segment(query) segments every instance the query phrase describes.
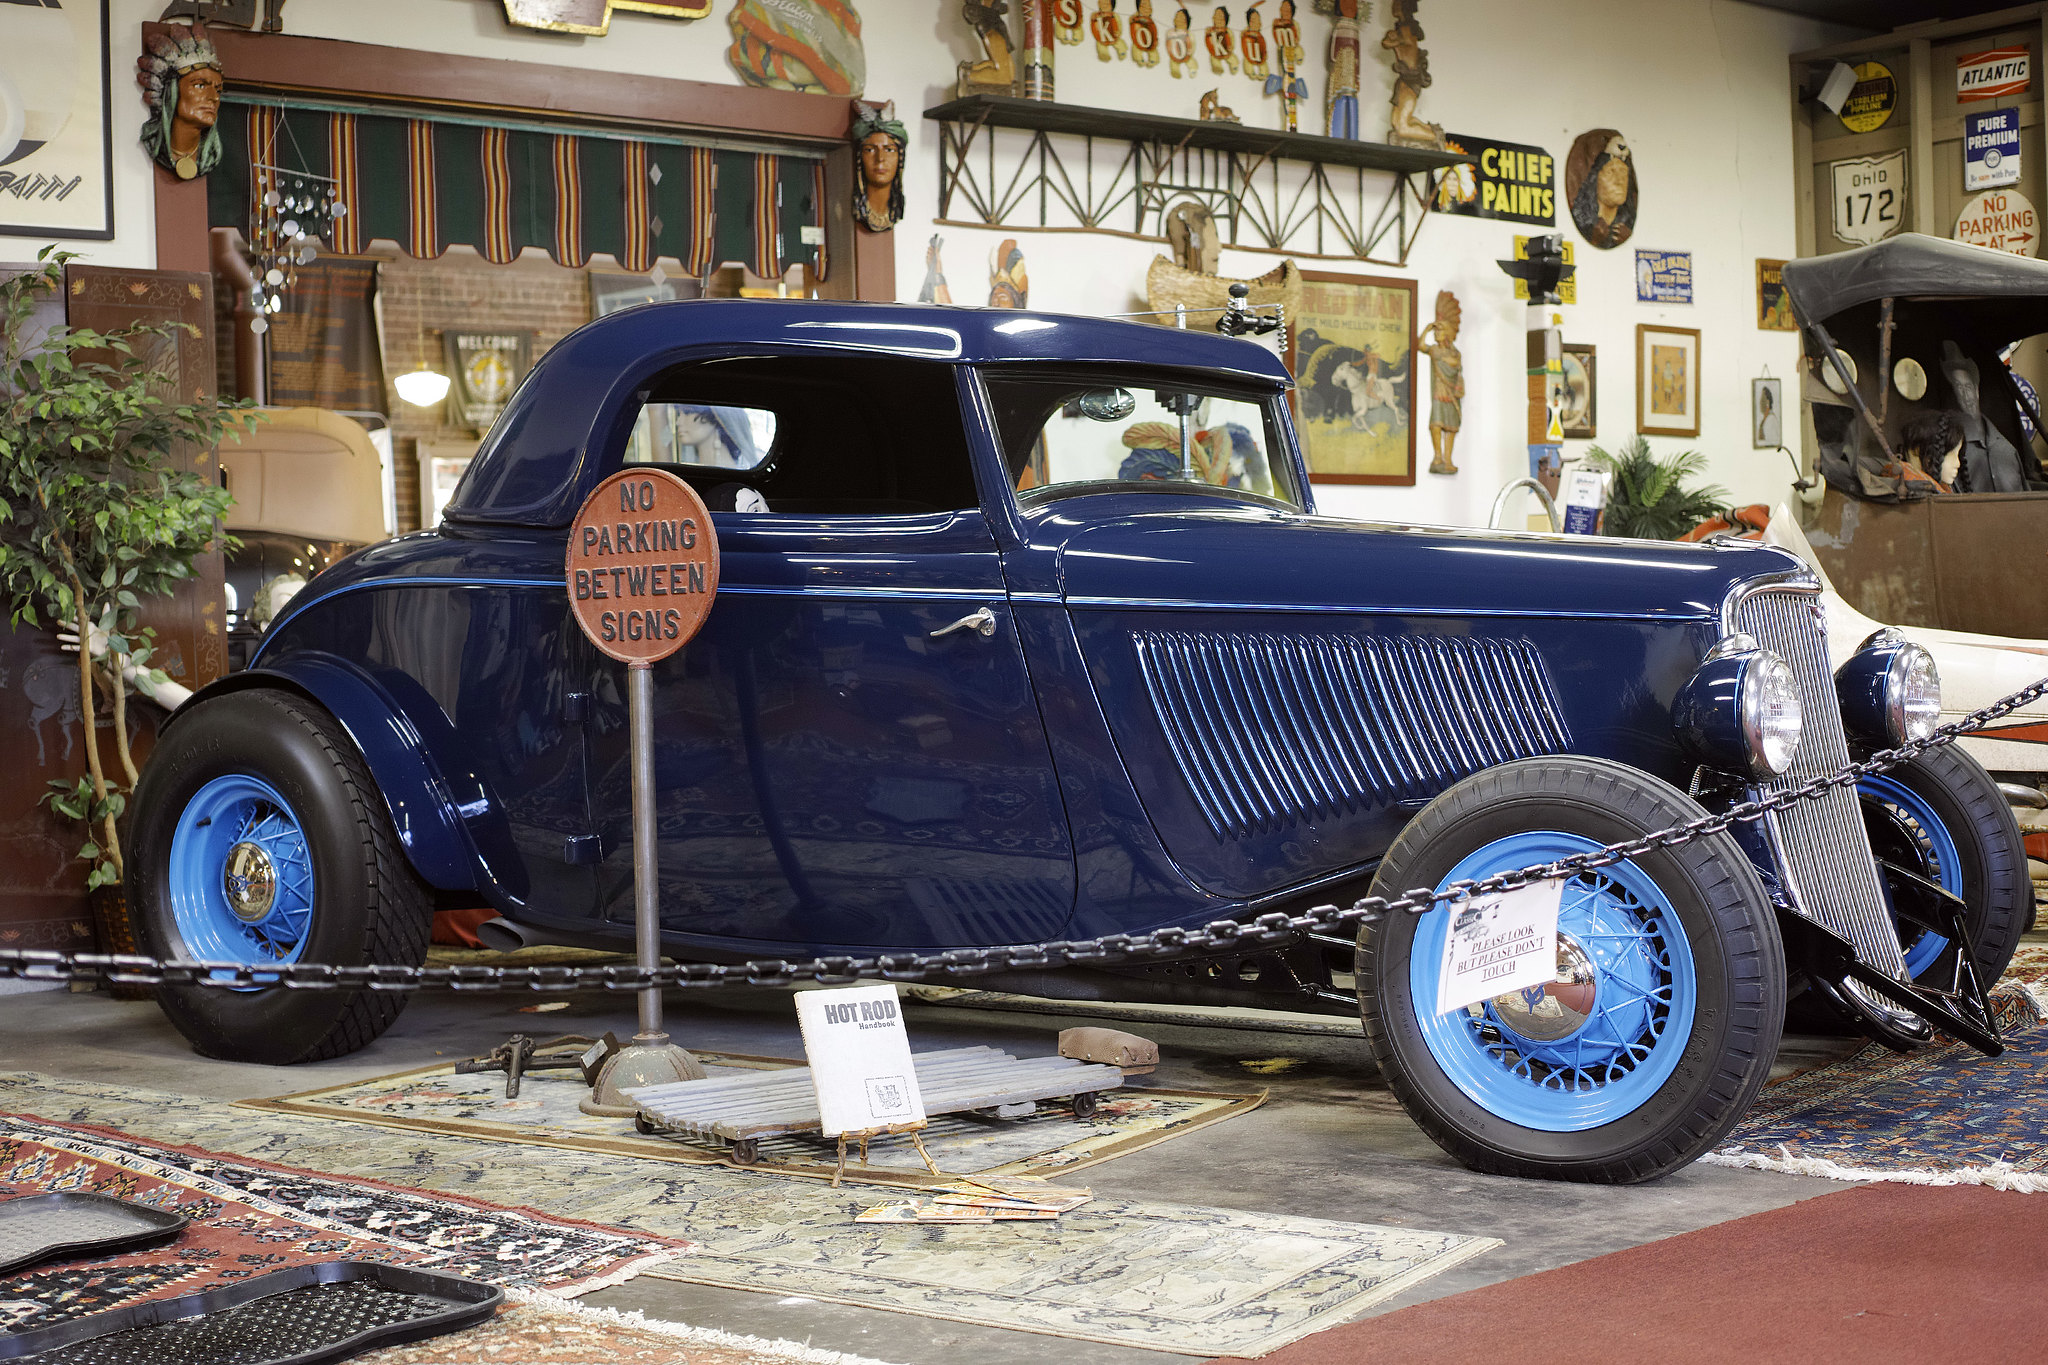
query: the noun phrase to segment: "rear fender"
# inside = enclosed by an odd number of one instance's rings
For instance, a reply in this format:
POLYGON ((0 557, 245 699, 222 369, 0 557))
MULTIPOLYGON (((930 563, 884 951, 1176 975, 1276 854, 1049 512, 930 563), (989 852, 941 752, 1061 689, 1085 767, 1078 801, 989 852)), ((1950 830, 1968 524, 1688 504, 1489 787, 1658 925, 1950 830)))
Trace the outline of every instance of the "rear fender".
POLYGON ((206 687, 180 707, 170 723, 219 694, 266 687, 293 692, 322 706, 344 729, 369 767, 409 862, 424 881, 441 890, 474 890, 522 899, 525 879, 501 808, 485 789, 470 765, 460 762, 460 742, 439 706, 409 679, 393 676, 410 695, 404 705, 384 682, 338 656, 311 651, 293 653, 272 666, 231 674, 206 687))

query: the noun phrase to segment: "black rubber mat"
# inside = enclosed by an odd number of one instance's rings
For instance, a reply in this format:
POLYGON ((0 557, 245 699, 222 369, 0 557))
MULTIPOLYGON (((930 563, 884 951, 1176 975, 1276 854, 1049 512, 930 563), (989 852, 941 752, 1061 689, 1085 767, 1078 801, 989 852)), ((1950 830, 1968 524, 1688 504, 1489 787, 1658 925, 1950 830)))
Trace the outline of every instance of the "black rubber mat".
POLYGON ((46 1260, 83 1257, 102 1258, 175 1240, 189 1223, 188 1217, 113 1197, 89 1193, 44 1193, 0 1201, 0 1276, 46 1260))
POLYGON ((338 1261, 289 1268, 216 1290, 102 1313, 11 1336, 0 1335, 0 1359, 43 1365, 313 1365, 467 1328, 492 1317, 503 1297, 501 1288, 447 1274, 357 1261, 338 1261))

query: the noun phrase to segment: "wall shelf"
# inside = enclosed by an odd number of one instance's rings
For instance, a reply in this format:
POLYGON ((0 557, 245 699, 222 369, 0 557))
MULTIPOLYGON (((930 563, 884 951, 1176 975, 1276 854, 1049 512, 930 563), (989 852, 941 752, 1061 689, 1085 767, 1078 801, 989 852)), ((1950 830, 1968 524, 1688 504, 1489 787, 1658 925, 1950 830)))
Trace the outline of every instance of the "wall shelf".
POLYGON ((1295 256, 1403 265, 1422 226, 1438 173, 1471 159, 1463 155, 1220 122, 1084 107, 984 93, 954 100, 924 111, 940 128, 939 218, 942 222, 1016 230, 1079 230, 1164 240, 1162 215, 1177 200, 1193 197, 1208 206, 1230 247, 1295 256), (1281 174, 1287 164, 1300 168, 1291 177, 1281 174))

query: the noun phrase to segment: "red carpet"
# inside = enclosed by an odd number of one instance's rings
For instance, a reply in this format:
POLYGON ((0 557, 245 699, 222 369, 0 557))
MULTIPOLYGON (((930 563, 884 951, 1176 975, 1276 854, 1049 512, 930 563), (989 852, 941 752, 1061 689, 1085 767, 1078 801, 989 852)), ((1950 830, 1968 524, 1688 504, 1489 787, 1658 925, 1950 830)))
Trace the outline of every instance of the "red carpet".
POLYGON ((1865 1186, 1330 1329, 1263 1357, 1265 1365, 1345 1365, 1366 1361, 1490 1365, 1530 1355, 1582 1365, 1627 1362, 1793 1361, 1809 1364, 2038 1359, 2048 1338, 2048 1197, 1975 1188, 1882 1184, 1865 1186))

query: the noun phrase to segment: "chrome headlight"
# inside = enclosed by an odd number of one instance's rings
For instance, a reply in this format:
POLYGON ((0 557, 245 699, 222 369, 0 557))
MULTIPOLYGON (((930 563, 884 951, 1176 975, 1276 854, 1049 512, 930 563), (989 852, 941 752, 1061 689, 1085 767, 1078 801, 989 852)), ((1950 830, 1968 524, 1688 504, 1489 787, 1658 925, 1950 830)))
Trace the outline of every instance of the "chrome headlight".
POLYGON ((1846 727, 1864 741, 1886 748, 1930 736, 1939 724, 1941 700, 1938 671, 1931 654, 1890 627, 1873 634, 1836 673, 1836 687, 1846 727))
POLYGON ((1801 737, 1804 718, 1794 676, 1785 661, 1744 634, 1726 637, 1679 692, 1673 707, 1674 729, 1682 748, 1696 763, 1759 780, 1775 777, 1788 770, 1801 737))

